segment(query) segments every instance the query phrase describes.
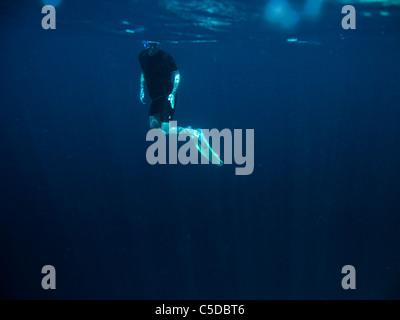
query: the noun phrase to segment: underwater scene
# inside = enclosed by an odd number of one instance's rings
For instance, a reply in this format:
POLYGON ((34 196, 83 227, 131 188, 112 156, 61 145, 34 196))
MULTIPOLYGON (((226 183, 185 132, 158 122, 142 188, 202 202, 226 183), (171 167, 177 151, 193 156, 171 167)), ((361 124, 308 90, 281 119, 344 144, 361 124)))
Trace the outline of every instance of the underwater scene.
POLYGON ((211 300, 325 300, 400 299, 400 1, 356 0, 94 0, 83 1, 61 0, 0 1, 0 91, 1 190, 0 233, 1 259, 0 298, 4 299, 211 300))

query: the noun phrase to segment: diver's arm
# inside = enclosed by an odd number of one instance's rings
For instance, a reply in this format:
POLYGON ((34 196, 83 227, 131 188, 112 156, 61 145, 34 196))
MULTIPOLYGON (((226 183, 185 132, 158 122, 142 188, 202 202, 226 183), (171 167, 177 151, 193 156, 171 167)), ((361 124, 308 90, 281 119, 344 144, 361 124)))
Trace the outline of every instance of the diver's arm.
POLYGON ((175 97, 176 93, 176 92, 179 86, 180 80, 180 72, 177 70, 172 73, 172 76, 174 80, 172 93, 175 97))
POLYGON ((180 74, 178 70, 177 70, 172 73, 172 76, 174 80, 172 93, 169 95, 168 100, 170 101, 172 109, 174 109, 175 105, 175 100, 176 92, 179 86, 180 80, 180 74))
POLYGON ((145 78, 143 73, 141 73, 141 84, 140 95, 140 99, 143 104, 145 104, 144 99, 145 93, 144 95, 144 90, 146 82, 145 78))

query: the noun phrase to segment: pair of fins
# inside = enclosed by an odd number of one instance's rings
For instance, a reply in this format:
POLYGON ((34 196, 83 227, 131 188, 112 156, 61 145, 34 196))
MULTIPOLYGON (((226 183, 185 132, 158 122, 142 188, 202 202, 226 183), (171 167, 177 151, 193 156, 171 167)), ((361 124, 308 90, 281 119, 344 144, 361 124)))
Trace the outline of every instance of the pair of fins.
POLYGON ((176 134, 184 132, 186 134, 192 139, 196 138, 198 142, 197 141, 196 147, 200 154, 205 157, 208 161, 208 163, 215 164, 218 166, 222 166, 223 162, 218 154, 212 149, 204 135, 201 129, 194 129, 191 127, 174 127, 170 128, 169 126, 165 128, 160 128, 167 134, 176 134))

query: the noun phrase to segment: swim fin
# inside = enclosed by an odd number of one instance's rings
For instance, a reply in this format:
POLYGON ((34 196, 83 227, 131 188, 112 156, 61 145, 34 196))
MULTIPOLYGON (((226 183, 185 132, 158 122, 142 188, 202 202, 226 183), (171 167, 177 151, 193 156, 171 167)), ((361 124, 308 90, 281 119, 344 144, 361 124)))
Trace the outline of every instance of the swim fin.
POLYGON ((198 129, 196 133, 198 133, 196 135, 198 138, 198 142, 197 146, 196 146, 199 152, 207 159, 209 163, 215 164, 218 166, 222 166, 223 162, 220 158, 218 154, 212 149, 208 142, 204 137, 204 135, 201 131, 201 129, 198 129), (212 162, 215 158, 217 161, 217 163, 212 162))

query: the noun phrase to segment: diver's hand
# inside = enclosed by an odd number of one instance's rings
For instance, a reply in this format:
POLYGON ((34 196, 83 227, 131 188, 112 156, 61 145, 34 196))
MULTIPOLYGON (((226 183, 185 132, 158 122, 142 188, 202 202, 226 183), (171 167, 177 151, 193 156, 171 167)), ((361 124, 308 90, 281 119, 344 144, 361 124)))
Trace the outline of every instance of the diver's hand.
POLYGON ((140 100, 142 104, 146 104, 144 100, 145 96, 144 91, 141 91, 140 94, 140 100))
POLYGON ((170 100, 171 108, 174 109, 175 103, 175 95, 172 93, 171 93, 168 98, 169 102, 170 100))

